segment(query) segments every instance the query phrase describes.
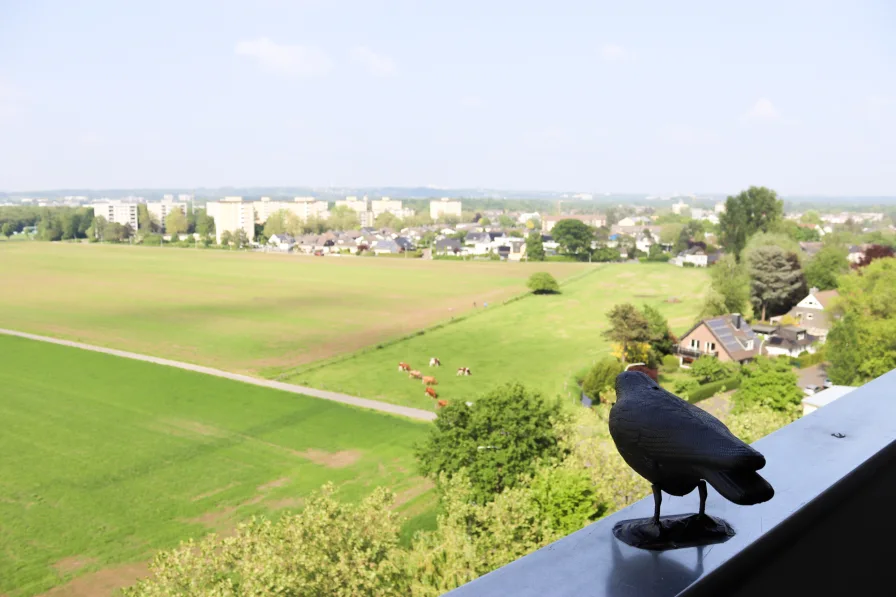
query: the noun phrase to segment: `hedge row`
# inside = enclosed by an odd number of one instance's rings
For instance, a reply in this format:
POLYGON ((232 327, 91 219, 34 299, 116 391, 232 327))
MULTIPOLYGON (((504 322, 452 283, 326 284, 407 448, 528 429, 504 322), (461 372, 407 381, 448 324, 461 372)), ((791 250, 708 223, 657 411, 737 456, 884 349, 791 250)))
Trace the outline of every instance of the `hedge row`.
POLYGON ((790 359, 791 364, 801 369, 815 365, 824 362, 824 351, 819 351, 812 354, 805 354, 799 357, 790 359))
POLYGON ((688 394, 688 399, 691 403, 695 403, 710 397, 721 391, 726 391, 739 388, 742 380, 740 375, 723 380, 707 383, 700 386, 688 394))

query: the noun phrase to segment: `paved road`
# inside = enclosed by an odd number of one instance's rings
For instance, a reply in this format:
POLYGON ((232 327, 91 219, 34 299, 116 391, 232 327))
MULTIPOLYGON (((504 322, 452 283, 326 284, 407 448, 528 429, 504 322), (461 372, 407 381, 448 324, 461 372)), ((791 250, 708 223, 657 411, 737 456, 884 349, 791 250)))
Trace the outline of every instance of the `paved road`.
POLYGON ((803 369, 798 369, 797 371, 799 387, 802 389, 809 385, 816 385, 823 388, 823 383, 827 375, 823 364, 819 364, 803 369))
POLYGON ((113 355, 121 357, 163 365, 215 376, 250 384, 342 403, 420 420, 433 421, 436 417, 434 412, 361 398, 339 393, 315 389, 276 381, 260 379, 193 364, 76 342, 0 328, 0 334, 14 336, 113 355))

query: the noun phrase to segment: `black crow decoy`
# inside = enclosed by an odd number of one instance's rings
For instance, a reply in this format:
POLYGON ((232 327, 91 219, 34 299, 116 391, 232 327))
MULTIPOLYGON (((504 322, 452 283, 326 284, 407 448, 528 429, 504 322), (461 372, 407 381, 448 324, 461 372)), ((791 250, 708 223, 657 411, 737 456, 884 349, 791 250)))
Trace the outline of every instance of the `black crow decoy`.
POLYGON ((770 500, 774 494, 772 486, 756 472, 765 466, 764 456, 731 433, 723 423, 707 412, 663 389, 643 372, 625 371, 617 376, 615 384, 617 400, 609 414, 609 430, 619 452, 630 467, 652 484, 655 504, 654 523, 660 525, 661 491, 681 497, 698 488, 700 499, 699 516, 705 515, 706 487, 707 482, 725 498, 738 505, 752 505, 770 500))

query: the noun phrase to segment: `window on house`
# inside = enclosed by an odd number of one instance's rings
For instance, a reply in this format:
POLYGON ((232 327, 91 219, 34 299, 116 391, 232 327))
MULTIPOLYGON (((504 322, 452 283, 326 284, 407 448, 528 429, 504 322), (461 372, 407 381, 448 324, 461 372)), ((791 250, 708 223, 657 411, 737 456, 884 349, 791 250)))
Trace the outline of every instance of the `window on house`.
POLYGON ((752 350, 754 345, 754 341, 752 340, 748 340, 747 342, 746 349, 748 350, 752 350))
POLYGON ((707 342, 706 345, 706 349, 707 353, 715 351, 716 347, 715 343, 713 342, 707 342))
POLYGON ((693 338, 690 342, 690 348, 695 349, 699 350, 700 346, 700 341, 693 338))
POLYGON ((812 320, 813 318, 813 314, 811 313, 807 313, 806 315, 806 319, 808 320, 812 320))

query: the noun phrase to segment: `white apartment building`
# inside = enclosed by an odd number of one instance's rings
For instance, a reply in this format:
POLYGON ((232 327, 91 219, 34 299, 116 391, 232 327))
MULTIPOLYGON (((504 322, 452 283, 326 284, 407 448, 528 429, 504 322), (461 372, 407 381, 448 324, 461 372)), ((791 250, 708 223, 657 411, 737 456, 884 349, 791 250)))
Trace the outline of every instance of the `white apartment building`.
POLYGON ((336 207, 346 207, 360 214, 368 211, 368 199, 365 197, 359 200, 354 196, 348 196, 343 200, 337 200, 335 203, 336 207))
POLYGON ((123 225, 130 225, 135 232, 138 227, 138 205, 134 203, 124 203, 119 200, 107 200, 109 201, 94 203, 89 206, 93 208, 95 217, 102 216, 108 221, 117 223, 123 225))
POLYGON ((442 217, 453 217, 460 218, 462 214, 462 202, 459 200, 452 200, 446 197, 436 201, 437 200, 430 201, 430 216, 434 221, 442 217))
POLYGON ((208 215, 215 220, 216 242, 220 245, 223 232, 228 231, 233 234, 242 229, 250 241, 254 240, 255 211, 251 203, 242 201, 242 197, 225 197, 224 200, 208 202, 206 207, 208 215))
POLYGON ((392 200, 388 197, 382 197, 381 199, 371 201, 371 209, 374 219, 383 214, 384 213, 390 213, 400 218, 403 217, 402 201, 398 200, 392 200))
POLYGON ((166 195, 161 202, 152 202, 146 204, 148 213, 153 216, 160 225, 163 232, 166 226, 165 221, 168 215, 175 209, 180 209, 186 216, 187 210, 187 204, 179 201, 174 201, 171 195, 166 195))
POLYGON ((287 211, 294 214, 303 221, 306 221, 310 218, 315 217, 321 219, 325 219, 329 217, 328 203, 325 201, 319 201, 312 197, 295 197, 293 202, 285 201, 273 201, 267 197, 263 197, 252 204, 255 211, 256 222, 261 223, 265 223, 271 215, 279 211, 287 211))

